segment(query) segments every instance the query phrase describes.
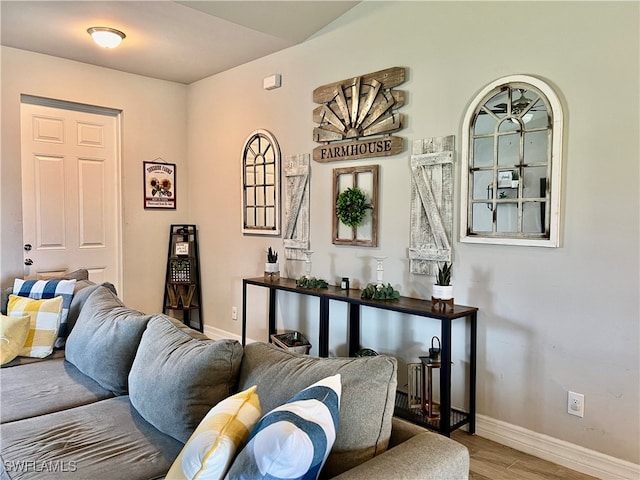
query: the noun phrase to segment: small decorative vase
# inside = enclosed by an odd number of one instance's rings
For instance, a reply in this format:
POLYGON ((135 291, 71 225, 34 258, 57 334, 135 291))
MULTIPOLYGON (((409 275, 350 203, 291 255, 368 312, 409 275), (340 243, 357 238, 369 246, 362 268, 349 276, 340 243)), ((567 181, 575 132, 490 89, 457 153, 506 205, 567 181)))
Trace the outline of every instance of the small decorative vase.
POLYGON ((449 300, 453 298, 453 285, 442 286, 444 285, 433 285, 433 292, 432 294, 433 298, 443 300, 449 300))
POLYGON ((264 279, 270 281, 275 281, 279 280, 280 276, 279 269, 279 262, 271 263, 267 262, 265 264, 264 279))

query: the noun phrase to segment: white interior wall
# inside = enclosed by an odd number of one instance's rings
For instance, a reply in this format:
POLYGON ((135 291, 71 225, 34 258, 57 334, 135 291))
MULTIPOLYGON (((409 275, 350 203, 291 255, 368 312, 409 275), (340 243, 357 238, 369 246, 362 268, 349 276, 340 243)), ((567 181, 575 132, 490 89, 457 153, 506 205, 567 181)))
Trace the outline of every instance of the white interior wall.
MULTIPOLYGON (((565 105, 565 155, 563 191, 563 246, 559 249, 462 244, 454 236, 454 278, 456 303, 479 306, 478 410, 484 415, 636 463, 639 459, 638 302, 638 3, 589 2, 364 2, 304 44, 192 84, 189 89, 189 167, 190 219, 199 225, 202 256, 205 322, 209 326, 240 335, 240 321, 231 321, 231 306, 241 306, 242 278, 262 275, 265 249, 270 245, 282 253, 282 239, 242 235, 240 229, 240 152, 247 135, 261 127, 275 134, 284 156, 312 152, 312 90, 320 85, 394 66, 407 67, 408 81, 399 87, 407 92, 406 127, 401 133, 409 144, 414 139, 454 134, 459 145, 464 109, 479 90, 498 77, 520 73, 539 75, 555 86, 565 105), (586 414, 583 419, 566 414, 567 389, 586 394, 586 414), (262 79, 276 72, 282 75, 282 88, 270 91, 262 90, 262 79)), ((409 149, 395 157, 323 164, 311 162, 311 244, 314 274, 333 282, 349 275, 354 286, 375 280, 375 255, 385 255, 385 278, 405 295, 429 298, 432 278, 410 274, 407 259, 410 190, 409 149), (380 231, 378 248, 337 247, 331 244, 331 191, 333 167, 380 164, 380 231)), ((425 351, 438 325, 411 317, 368 312, 363 316, 362 339, 365 346, 398 356, 403 366, 425 351)), ((317 342, 317 302, 284 295, 278 309, 279 327, 301 329, 317 342)), ((266 340, 266 291, 249 286, 249 337, 266 340)), ((344 353, 344 314, 332 304, 331 353, 344 353)), ((281 262, 281 273, 292 278, 303 273, 303 262, 281 262)), ((453 368, 462 380, 464 365, 453 368)), ((459 179, 454 203, 459 210, 459 179)))
POLYGON ((187 223, 187 139, 186 85, 163 81, 2 46, 1 53, 1 97, 2 101, 1 162, 2 193, 0 211, 1 227, 0 240, 0 282, 3 287, 12 285, 14 277, 23 277, 20 152, 20 94, 25 94, 94 105, 122 110, 122 142, 123 270, 123 283, 119 293, 128 305, 143 311, 157 311, 161 308, 170 223, 187 223), (177 209, 170 211, 143 210, 143 160, 155 160, 158 156, 177 165, 177 209))

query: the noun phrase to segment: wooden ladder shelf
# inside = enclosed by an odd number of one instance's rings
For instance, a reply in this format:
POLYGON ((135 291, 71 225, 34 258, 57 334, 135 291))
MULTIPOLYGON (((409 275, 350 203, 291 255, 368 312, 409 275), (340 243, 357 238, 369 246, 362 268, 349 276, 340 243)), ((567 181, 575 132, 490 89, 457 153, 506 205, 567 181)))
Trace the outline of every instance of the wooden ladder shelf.
POLYGON ((166 283, 164 293, 163 312, 181 320, 187 326, 203 331, 203 325, 201 309, 201 289, 198 245, 196 224, 172 224, 170 228, 167 266, 166 271, 166 283))

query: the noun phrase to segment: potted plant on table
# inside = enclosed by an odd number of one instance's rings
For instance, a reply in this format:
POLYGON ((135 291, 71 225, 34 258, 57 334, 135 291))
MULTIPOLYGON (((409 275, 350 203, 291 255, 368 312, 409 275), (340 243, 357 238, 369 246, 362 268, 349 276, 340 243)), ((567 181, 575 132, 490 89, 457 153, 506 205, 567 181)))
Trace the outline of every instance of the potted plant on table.
POLYGON ((278 253, 273 250, 269 246, 267 253, 267 260, 265 264, 265 268, 264 272, 265 280, 270 280, 272 281, 279 280, 280 276, 279 272, 278 253))
POLYGON ((446 263, 438 267, 438 273, 436 277, 436 282, 433 287, 433 293, 432 295, 434 299, 443 300, 449 300, 453 299, 453 287, 451 284, 451 273, 452 263, 446 263))

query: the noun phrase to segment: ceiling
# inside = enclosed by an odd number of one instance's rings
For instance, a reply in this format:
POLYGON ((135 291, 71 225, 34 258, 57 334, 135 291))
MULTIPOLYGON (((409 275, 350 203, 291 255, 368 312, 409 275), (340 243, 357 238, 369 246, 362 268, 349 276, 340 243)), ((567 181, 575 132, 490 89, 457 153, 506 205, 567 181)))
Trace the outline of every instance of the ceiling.
POLYGON ((145 76, 187 84, 303 42, 317 32, 360 2, 356 1, 179 1, 26 1, 0 0, 0 41, 2 45, 68 59, 145 76), (86 30, 93 26, 107 26, 123 31, 127 37, 117 49, 104 49, 94 44, 86 30))

